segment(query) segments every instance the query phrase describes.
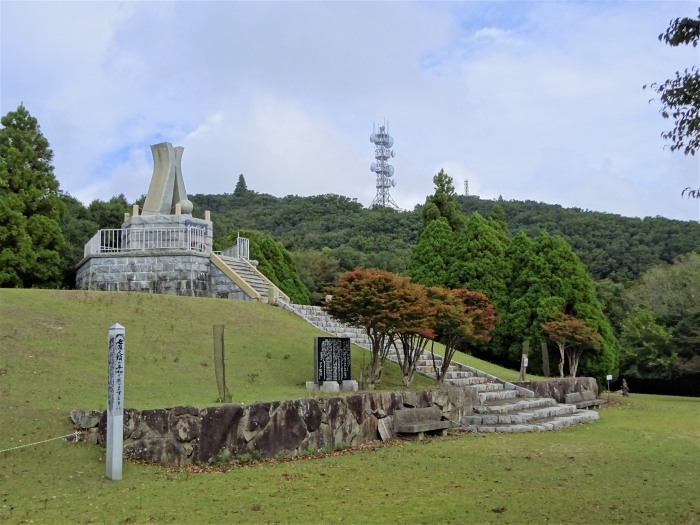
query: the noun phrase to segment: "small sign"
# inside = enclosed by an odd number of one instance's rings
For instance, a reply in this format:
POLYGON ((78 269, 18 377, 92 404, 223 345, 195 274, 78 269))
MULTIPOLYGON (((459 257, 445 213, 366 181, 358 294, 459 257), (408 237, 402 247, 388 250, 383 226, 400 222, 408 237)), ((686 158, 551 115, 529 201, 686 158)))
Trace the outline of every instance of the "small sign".
POLYGON ((108 345, 108 410, 110 414, 117 416, 123 415, 124 385, 124 340, 125 336, 123 326, 116 324, 110 330, 108 345))
POLYGON ((526 369, 528 366, 528 357, 524 357, 523 361, 523 365, 526 369))
POLYGON ((124 394, 124 364, 125 342, 125 327, 115 323, 108 331, 108 353, 107 418, 106 451, 106 477, 113 480, 122 480, 123 441, 123 416, 124 394))
POLYGON ((321 385, 324 381, 334 381, 340 383, 351 380, 350 365, 350 338, 344 337, 315 337, 314 365, 315 369, 314 382, 321 385))
POLYGON ((613 380, 613 375, 607 375, 607 381, 609 381, 613 380))

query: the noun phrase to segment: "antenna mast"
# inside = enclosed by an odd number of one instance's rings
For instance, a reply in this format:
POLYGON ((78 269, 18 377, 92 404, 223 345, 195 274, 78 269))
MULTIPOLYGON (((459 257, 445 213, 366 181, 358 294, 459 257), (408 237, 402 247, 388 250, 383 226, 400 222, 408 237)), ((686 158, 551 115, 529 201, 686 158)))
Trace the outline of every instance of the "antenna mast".
POLYGON ((400 209, 391 196, 389 191, 391 187, 395 187, 395 181, 390 179, 394 174, 394 167, 388 163, 389 158, 394 158, 394 152, 391 148, 394 142, 388 131, 388 123, 385 121, 384 125, 379 126, 378 134, 373 124, 373 132, 370 137, 370 142, 375 143, 375 157, 376 161, 371 163, 370 170, 376 173, 376 186, 377 192, 371 206, 378 205, 395 209, 400 209))

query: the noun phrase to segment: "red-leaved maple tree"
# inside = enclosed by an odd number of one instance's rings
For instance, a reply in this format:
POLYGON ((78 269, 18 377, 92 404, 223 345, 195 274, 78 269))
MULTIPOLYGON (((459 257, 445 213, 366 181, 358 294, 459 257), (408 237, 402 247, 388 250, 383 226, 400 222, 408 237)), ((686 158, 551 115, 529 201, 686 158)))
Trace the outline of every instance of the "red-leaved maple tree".
POLYGON ((391 347, 405 307, 405 298, 397 292, 409 284, 409 279, 387 271, 358 267, 340 276, 337 285, 330 290, 331 297, 322 304, 325 311, 341 322, 364 329, 370 341, 371 361, 364 371, 367 384, 371 389, 380 379, 385 359, 391 347))
POLYGON ((499 319, 492 304, 484 294, 464 289, 451 290, 442 288, 432 288, 428 290, 429 299, 436 308, 434 329, 445 348, 443 359, 439 366, 435 354, 432 350, 433 364, 438 383, 442 383, 456 351, 465 344, 490 341, 490 333, 499 319))

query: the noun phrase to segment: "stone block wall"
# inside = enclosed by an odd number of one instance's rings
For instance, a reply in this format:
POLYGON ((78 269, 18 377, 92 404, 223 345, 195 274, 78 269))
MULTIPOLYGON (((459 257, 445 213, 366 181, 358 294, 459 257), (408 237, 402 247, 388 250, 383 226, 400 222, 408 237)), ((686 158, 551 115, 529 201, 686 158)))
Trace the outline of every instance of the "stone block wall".
POLYGON ((94 255, 84 260, 76 272, 76 288, 81 289, 108 291, 131 291, 204 297, 209 297, 209 271, 210 263, 208 255, 189 252, 182 252, 149 250, 148 254, 139 252, 94 255))
MULTIPOLYGON (((130 409, 124 411, 124 456, 165 465, 180 466, 193 463, 205 464, 217 461, 220 457, 234 457, 241 454, 255 453, 263 457, 272 457, 280 451, 292 455, 299 455, 315 449, 354 446, 379 439, 378 420, 391 417, 395 411, 408 408, 438 406, 445 417, 458 423, 462 416, 471 414, 478 395, 476 387, 446 387, 420 392, 365 392, 344 397, 309 399, 241 405, 230 404, 207 408, 180 407, 137 411, 130 409)), ((104 412, 98 425, 97 442, 104 446, 106 439, 106 412, 104 412)))
POLYGON ((243 300, 251 300, 251 297, 246 294, 237 284, 232 281, 218 268, 214 264, 210 264, 210 297, 243 300))
POLYGON ((532 390, 537 397, 550 397, 554 399, 559 403, 565 403, 566 394, 580 392, 593 391, 598 398, 598 386, 595 378, 589 377, 581 377, 573 378, 569 377, 567 378, 560 378, 543 381, 521 382, 517 382, 516 385, 532 390))

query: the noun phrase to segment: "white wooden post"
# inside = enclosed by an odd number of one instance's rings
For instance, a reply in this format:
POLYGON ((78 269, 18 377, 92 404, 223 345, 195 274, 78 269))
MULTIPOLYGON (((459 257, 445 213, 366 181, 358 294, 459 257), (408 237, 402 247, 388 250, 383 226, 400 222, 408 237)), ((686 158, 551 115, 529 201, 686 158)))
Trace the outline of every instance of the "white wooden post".
POLYGON ((106 477, 113 480, 122 480, 123 441, 123 415, 124 393, 124 368, 125 328, 117 323, 109 328, 108 337, 108 374, 106 457, 106 477))

